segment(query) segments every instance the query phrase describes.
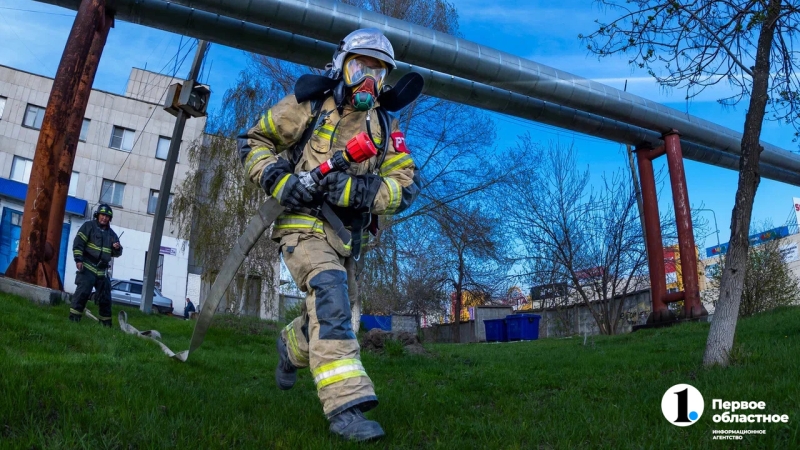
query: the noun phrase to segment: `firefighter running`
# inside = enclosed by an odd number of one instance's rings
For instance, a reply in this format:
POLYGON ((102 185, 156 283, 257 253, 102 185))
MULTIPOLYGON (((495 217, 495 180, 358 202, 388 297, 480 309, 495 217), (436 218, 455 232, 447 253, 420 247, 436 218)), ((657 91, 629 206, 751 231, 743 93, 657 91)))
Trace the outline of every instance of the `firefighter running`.
POLYGON ((75 282, 77 286, 70 309, 69 320, 80 323, 87 302, 94 286, 99 303, 99 319, 102 326, 112 327, 112 321, 110 283, 106 276, 106 272, 112 257, 119 257, 122 253, 122 247, 116 234, 109 226, 114 213, 107 204, 100 204, 94 214, 94 220, 85 222, 79 230, 73 242, 73 254, 77 269, 75 282))
POLYGON ((351 322, 351 300, 356 298, 356 278, 361 248, 371 231, 377 231, 377 215, 392 215, 407 209, 419 193, 419 175, 397 123, 379 103, 386 76, 396 67, 391 43, 378 29, 362 29, 349 34, 341 43, 326 74, 330 88, 300 99, 299 80, 294 94, 284 98, 267 111, 256 125, 239 138, 240 156, 248 177, 286 208, 274 224, 272 239, 280 243, 281 254, 298 287, 308 293, 301 314, 283 329, 277 343, 280 361, 275 373, 279 389, 289 389, 295 384, 297 368, 310 368, 331 432, 347 440, 362 441, 381 437, 385 433, 377 422, 366 419, 362 413, 375 407, 378 403, 372 383, 360 359, 360 349, 351 322), (306 189, 307 174, 347 147, 364 144, 355 137, 365 132, 378 153, 360 164, 349 158, 346 170, 328 172, 315 188, 306 189))

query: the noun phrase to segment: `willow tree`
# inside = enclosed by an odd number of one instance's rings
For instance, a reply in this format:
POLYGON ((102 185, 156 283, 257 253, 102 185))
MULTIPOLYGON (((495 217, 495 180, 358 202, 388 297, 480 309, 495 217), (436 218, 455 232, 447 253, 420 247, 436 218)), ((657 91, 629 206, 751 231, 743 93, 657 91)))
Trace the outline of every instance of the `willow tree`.
POLYGON ((744 0, 718 1, 704 0, 688 2, 655 0, 613 1, 602 0, 598 3, 620 13, 619 18, 608 23, 599 23, 599 29, 588 36, 581 36, 588 44, 588 49, 601 56, 622 53, 628 55, 631 66, 646 69, 662 85, 686 90, 688 99, 700 93, 707 87, 722 83, 733 89, 733 95, 719 100, 724 106, 746 101, 747 112, 743 127, 738 185, 732 215, 730 244, 721 279, 720 296, 709 334, 703 361, 705 365, 728 365, 733 343, 747 265, 748 239, 754 199, 760 180, 759 159, 763 149, 759 142, 763 123, 769 107, 772 111, 771 118, 791 122, 798 130, 798 79, 795 74, 798 64, 794 48, 794 39, 800 11, 796 4, 782 0, 744 0))
MULTIPOLYGON (((238 130, 247 127, 251 117, 255 117, 275 96, 279 89, 277 85, 254 76, 248 71, 243 71, 234 87, 225 92, 222 109, 210 118, 207 128, 212 132, 190 147, 188 157, 191 168, 187 177, 178 187, 173 202, 174 222, 181 237, 191 242, 194 261, 204 268, 203 285, 210 286, 216 275, 214 268, 220 267, 234 244, 244 230, 251 216, 266 199, 265 193, 243 176, 235 140, 238 130)), ((272 305, 255 306, 254 300, 262 301, 263 288, 278 285, 276 278, 279 274, 277 246, 268 239, 260 239, 240 268, 223 305, 228 312, 253 314, 272 305)))

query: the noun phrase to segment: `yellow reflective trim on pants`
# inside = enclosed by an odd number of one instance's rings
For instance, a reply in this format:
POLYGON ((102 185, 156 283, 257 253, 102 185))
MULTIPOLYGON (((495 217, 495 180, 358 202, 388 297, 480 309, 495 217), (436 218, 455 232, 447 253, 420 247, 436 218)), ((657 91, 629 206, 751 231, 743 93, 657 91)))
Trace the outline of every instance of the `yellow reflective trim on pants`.
POLYGON ((363 369, 362 363, 359 359, 349 358, 335 361, 330 363, 324 364, 313 370, 312 371, 312 376, 316 377, 324 372, 332 370, 341 367, 351 365, 355 365, 359 366, 363 369))
POLYGON ((82 315, 85 314, 81 311, 76 310, 72 308, 70 308, 70 313, 76 314, 78 315, 82 315))
POLYGON ((286 328, 287 332, 289 347, 298 362, 306 364, 309 362, 309 359, 300 352, 294 327, 291 322, 286 328))
POLYGON ((280 199, 280 195, 283 188, 285 184, 288 180, 291 175, 292 174, 285 174, 280 180, 276 186, 272 193, 272 196, 277 199, 280 199))
POLYGON ((99 320, 103 321, 106 320, 110 320, 113 319, 109 316, 110 317, 103 316, 99 316, 99 320))
POLYGON ((321 389, 329 385, 351 378, 364 377, 368 377, 367 373, 363 370, 356 370, 354 371, 350 371, 335 375, 325 379, 317 383, 317 390, 321 389))
POLYGON ((345 359, 322 365, 312 371, 313 378, 318 390, 327 386, 350 378, 363 377, 368 377, 359 359, 345 359))
POLYGON ((404 153, 400 153, 383 163, 380 168, 380 172, 383 174, 387 174, 413 164, 413 160, 410 155, 404 153))
POLYGON ((274 155, 274 153, 267 147, 257 147, 248 154, 244 163, 245 168, 247 173, 250 173, 252 169, 255 164, 274 155))
POLYGON ((282 143, 282 140, 278 132, 273 120, 271 109, 266 113, 268 114, 262 115, 260 122, 261 130, 263 134, 274 139, 280 143, 282 143))
POLYGON ((397 180, 390 178, 383 178, 383 180, 389 190, 389 203, 385 210, 385 214, 389 215, 394 213, 396 209, 400 206, 402 198, 401 190, 402 190, 401 186, 397 180))

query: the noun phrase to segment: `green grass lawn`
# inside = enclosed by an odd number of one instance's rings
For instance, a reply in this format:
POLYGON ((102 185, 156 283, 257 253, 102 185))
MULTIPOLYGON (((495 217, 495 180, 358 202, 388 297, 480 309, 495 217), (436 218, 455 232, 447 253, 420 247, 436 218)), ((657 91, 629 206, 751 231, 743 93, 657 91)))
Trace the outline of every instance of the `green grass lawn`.
MULTIPOLYGON (((361 359, 375 384, 381 405, 367 416, 380 422, 388 434, 382 441, 361 445, 345 443, 330 435, 308 370, 303 370, 293 391, 279 391, 274 383, 276 325, 247 318, 216 317, 202 347, 184 364, 167 359, 155 343, 122 333, 117 326, 109 330, 88 319, 77 325, 67 320, 68 306, 46 307, 0 293, 0 448, 74 449, 227 448, 454 448, 569 449, 800 448, 800 308, 787 308, 740 321, 733 367, 704 370, 700 365, 709 325, 697 323, 612 337, 579 338, 496 344, 426 345, 430 356, 364 354, 361 359), (683 382, 698 388, 705 398, 705 412, 697 423, 684 429, 669 424, 660 411, 661 398, 668 387, 683 382), (766 412, 791 416, 788 424, 729 424, 712 422, 711 399, 766 401, 766 412), (745 436, 743 441, 712 441, 712 429, 766 429, 766 435, 745 436)), ((194 322, 163 316, 145 316, 129 308, 129 322, 140 330, 157 329, 174 351, 187 350, 194 322)))

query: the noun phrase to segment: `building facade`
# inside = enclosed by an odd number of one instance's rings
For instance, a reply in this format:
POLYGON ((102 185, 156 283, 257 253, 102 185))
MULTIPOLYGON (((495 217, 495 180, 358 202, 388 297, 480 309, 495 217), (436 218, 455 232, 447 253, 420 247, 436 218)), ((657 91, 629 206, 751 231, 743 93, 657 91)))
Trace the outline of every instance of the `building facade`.
MULTIPOLYGON (((76 268, 71 256, 72 241, 83 222, 92 218, 92 213, 99 203, 108 203, 115 210, 112 225, 124 248, 123 255, 113 261, 112 276, 118 279, 142 279, 160 185, 176 118, 163 110, 164 97, 170 84, 183 81, 156 73, 134 68, 131 72, 124 95, 96 90, 91 92, 82 127, 71 179, 59 261, 59 270, 66 292, 75 292, 74 276, 76 268)), ((0 231, 0 272, 4 272, 17 252, 26 191, 39 133, 53 82, 51 78, 0 66, 0 209, 2 216, 0 231)), ((156 282, 164 296, 172 299, 176 313, 182 312, 186 296, 199 304, 199 289, 188 285, 188 242, 178 238, 168 217, 163 234, 156 282)), ((188 148, 201 139, 205 124, 205 117, 187 120, 173 182, 173 191, 186 178, 189 167, 186 157, 188 148)))

